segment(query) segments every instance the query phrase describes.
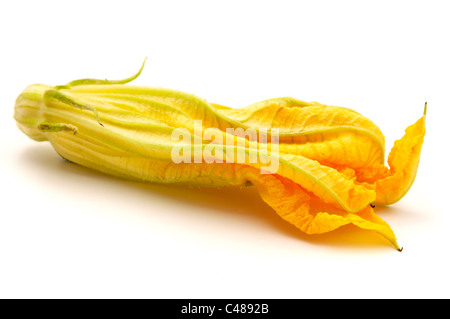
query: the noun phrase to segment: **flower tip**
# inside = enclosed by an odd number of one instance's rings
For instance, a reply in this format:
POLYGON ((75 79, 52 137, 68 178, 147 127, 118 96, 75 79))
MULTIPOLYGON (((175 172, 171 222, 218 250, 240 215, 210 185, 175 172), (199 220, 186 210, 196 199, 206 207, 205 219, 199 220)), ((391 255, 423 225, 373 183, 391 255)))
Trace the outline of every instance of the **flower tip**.
POLYGON ((136 78, 140 75, 144 68, 146 62, 148 58, 149 57, 145 57, 140 69, 139 70, 135 76, 136 76, 136 78))
POLYGON ((394 247, 398 252, 402 252, 403 251, 403 247, 400 247, 398 243, 396 238, 393 238, 389 239, 389 240, 394 247))

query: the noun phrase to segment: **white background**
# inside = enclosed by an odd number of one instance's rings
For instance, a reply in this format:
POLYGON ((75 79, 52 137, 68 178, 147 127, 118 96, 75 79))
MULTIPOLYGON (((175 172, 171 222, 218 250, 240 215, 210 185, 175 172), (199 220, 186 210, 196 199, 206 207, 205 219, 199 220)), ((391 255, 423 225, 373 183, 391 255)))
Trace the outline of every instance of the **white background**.
POLYGON ((449 155, 450 75, 450 25, 448 1, 79 1, 2 1, 0 5, 0 139, 1 145, 0 298, 408 298, 448 298, 450 279, 449 155), (378 124, 386 137, 387 150, 422 114, 424 102, 428 101, 427 132, 417 179, 409 193, 398 203, 388 208, 377 208, 376 212, 391 225, 404 249, 400 254, 378 235, 349 226, 324 235, 307 236, 280 219, 259 197, 253 188, 212 190, 139 184, 106 176, 63 161, 47 143, 35 143, 18 130, 12 117, 15 99, 25 86, 36 82, 58 85, 83 77, 118 79, 133 74, 147 55, 148 63, 142 75, 134 84, 172 88, 193 93, 210 101, 238 108, 268 98, 284 96, 353 108, 378 124))

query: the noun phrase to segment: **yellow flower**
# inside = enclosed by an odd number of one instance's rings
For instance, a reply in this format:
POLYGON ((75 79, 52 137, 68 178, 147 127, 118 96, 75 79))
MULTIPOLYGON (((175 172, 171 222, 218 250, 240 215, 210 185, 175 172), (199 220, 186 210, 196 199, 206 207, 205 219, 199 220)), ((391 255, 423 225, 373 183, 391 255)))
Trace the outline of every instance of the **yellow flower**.
POLYGON ((141 73, 143 65, 138 73, 124 80, 116 81, 89 79, 76 80, 64 85, 55 87, 39 84, 29 86, 17 97, 14 116, 20 129, 31 138, 38 141, 49 141, 61 156, 71 161, 96 170, 125 178, 148 182, 171 183, 206 186, 255 185, 264 201, 268 204, 284 219, 308 234, 324 233, 350 223, 362 228, 378 232, 400 250, 394 234, 388 224, 374 214, 372 203, 391 204, 402 198, 412 185, 416 174, 425 133, 425 115, 407 129, 404 137, 396 142, 388 158, 388 168, 384 164, 384 135, 374 123, 359 113, 346 108, 305 102, 290 98, 275 98, 237 109, 208 102, 194 95, 168 89, 125 85, 141 73))

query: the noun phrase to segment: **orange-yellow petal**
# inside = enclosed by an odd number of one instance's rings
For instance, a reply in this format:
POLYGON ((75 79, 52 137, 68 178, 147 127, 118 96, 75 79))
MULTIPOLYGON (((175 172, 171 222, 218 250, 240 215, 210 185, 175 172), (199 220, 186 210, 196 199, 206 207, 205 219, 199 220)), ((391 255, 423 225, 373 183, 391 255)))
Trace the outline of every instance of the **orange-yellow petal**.
POLYGON ((290 180, 277 175, 260 175, 258 179, 253 181, 259 192, 262 199, 276 211, 281 217, 295 226, 307 234, 319 234, 331 231, 347 224, 353 224, 363 229, 372 230, 377 232, 387 239, 396 249, 400 250, 393 232, 389 225, 374 213, 373 209, 369 206, 356 213, 349 213, 343 210, 339 210, 331 205, 325 203, 318 198, 290 180))
POLYGON ((392 204, 398 201, 408 192, 414 181, 417 172, 420 159, 421 150, 425 134, 425 115, 414 124, 410 126, 405 130, 405 134, 401 139, 396 141, 389 155, 388 159, 389 169, 381 165, 359 170, 357 172, 357 181, 371 184, 376 191, 376 203, 383 204, 392 204))

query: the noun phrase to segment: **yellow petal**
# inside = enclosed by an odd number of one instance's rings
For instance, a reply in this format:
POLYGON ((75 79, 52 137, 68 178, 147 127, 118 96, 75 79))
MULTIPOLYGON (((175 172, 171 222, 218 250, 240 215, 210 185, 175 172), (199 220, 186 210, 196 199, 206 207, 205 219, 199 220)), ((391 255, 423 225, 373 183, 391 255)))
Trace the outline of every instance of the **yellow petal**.
POLYGON ((408 192, 414 181, 417 172, 420 159, 421 150, 425 134, 425 115, 414 124, 410 126, 405 130, 405 134, 401 139, 396 141, 389 155, 388 160, 389 168, 382 166, 377 166, 357 171, 357 180, 361 182, 365 182, 372 185, 376 192, 376 202, 382 204, 392 204, 398 201, 408 192))
POLYGON ((277 175, 265 175, 252 182, 257 186, 262 199, 269 205, 284 219, 303 231, 308 234, 320 234, 331 231, 347 224, 353 224, 363 229, 372 230, 380 234, 388 240, 397 250, 401 250, 397 243, 395 235, 389 225, 374 213, 373 209, 369 206, 356 213, 350 213, 336 208, 323 202, 312 194, 307 192, 298 185, 289 180, 277 175))
POLYGON ((358 113, 347 108, 325 105, 315 102, 306 102, 287 97, 266 100, 238 109, 232 109, 220 106, 216 109, 217 113, 242 127, 250 127, 269 130, 274 128, 280 131, 280 152, 289 154, 300 155, 319 161, 320 163, 344 166, 349 166, 353 168, 364 167, 384 162, 384 137, 379 128, 370 120, 358 113))

